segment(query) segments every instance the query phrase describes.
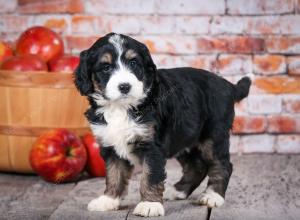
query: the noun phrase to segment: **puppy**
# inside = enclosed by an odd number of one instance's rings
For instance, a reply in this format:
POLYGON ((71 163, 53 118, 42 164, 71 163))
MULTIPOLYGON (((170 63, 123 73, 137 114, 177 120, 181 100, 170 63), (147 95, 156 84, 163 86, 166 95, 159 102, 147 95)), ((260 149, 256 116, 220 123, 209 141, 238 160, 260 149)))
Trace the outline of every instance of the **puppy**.
POLYGON ((142 216, 164 216, 163 201, 164 183, 166 176, 165 169, 166 159, 175 157, 182 166, 183 173, 182 177, 174 186, 174 197, 178 199, 186 199, 200 184, 205 177, 209 177, 207 188, 199 199, 199 203, 211 207, 218 207, 224 203, 225 193, 232 171, 229 152, 229 141, 230 131, 234 117, 234 104, 247 96, 251 82, 249 78, 243 78, 235 85, 216 75, 204 70, 191 68, 157 69, 145 45, 125 35, 111 33, 99 39, 90 49, 80 52, 80 63, 75 73, 75 84, 82 95, 87 96, 91 107, 85 113, 95 136, 102 146, 101 153, 106 163, 107 174, 106 179, 106 188, 104 194, 88 203, 88 211, 99 211, 118 210, 120 203, 120 199, 126 194, 128 182, 135 165, 141 164, 143 169, 140 184, 141 201, 136 206, 133 213, 142 216))

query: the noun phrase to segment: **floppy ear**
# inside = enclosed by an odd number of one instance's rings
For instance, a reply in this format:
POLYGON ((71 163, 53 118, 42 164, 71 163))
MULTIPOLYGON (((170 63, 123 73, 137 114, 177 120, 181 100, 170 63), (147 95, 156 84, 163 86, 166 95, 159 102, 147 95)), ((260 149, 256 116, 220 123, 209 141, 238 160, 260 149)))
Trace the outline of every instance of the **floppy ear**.
POLYGON ((149 51, 146 45, 140 42, 135 40, 136 43, 141 54, 143 58, 144 67, 146 68, 146 73, 151 74, 155 74, 156 72, 156 66, 153 61, 149 51))
POLYGON ((155 74, 157 69, 156 66, 153 61, 149 51, 147 47, 145 46, 147 45, 141 44, 142 51, 142 55, 144 60, 144 65, 146 68, 147 73, 150 73, 155 74))
POLYGON ((88 67, 88 52, 87 50, 80 52, 80 62, 78 66, 75 71, 75 79, 74 81, 77 88, 81 94, 81 95, 85 95, 85 96, 93 92, 93 84, 91 78, 91 73, 88 67))

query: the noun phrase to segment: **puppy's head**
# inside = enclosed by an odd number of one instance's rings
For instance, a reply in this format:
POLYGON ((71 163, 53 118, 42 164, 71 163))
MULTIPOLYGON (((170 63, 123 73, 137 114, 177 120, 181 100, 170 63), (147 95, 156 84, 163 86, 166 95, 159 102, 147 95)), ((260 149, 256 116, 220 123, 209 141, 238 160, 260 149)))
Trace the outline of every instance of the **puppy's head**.
POLYGON ((103 105, 113 102, 124 104, 135 105, 145 98, 156 76, 156 67, 150 55, 149 51, 145 45, 127 36, 111 33, 101 38, 89 49, 81 52, 80 57, 80 63, 75 72, 75 84, 82 95, 89 96, 95 99, 96 103, 103 105))

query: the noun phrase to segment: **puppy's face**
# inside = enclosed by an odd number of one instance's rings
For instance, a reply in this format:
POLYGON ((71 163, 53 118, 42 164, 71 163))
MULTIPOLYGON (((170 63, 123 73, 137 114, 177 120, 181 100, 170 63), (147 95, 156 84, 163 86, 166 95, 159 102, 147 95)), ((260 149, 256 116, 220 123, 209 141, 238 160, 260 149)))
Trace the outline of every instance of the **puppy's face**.
POLYGON ((75 73, 75 83, 82 95, 86 95, 92 97, 100 105, 105 105, 114 102, 122 104, 135 105, 145 98, 151 86, 156 74, 156 68, 152 60, 148 50, 145 45, 127 36, 111 33, 100 39, 88 50, 82 52, 80 56, 80 63, 75 73))

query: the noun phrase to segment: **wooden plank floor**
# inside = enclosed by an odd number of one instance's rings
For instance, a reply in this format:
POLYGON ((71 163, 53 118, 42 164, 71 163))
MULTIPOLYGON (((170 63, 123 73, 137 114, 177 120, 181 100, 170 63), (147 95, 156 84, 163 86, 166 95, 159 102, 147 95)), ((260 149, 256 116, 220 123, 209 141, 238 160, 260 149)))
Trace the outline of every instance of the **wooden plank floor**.
MULTIPOLYGON (((211 220, 238 219, 244 220, 259 219, 300 219, 300 155, 289 156, 287 155, 247 155, 245 156, 233 156, 232 161, 234 165, 234 171, 228 189, 225 205, 220 208, 212 210, 211 220)), ((130 219, 143 219, 132 214, 132 210, 139 199, 138 184, 139 186, 139 173, 137 173, 130 182, 129 194, 122 204, 121 211, 103 212, 88 212, 86 206, 91 199, 101 195, 104 189, 104 178, 98 178, 81 180, 77 183, 61 184, 59 185, 47 183, 36 176, 31 176, 12 174, 0 174, 0 219, 50 219, 54 220, 59 219, 95 219, 99 220, 110 219, 116 220, 121 219, 130 219)), ((180 201, 166 201, 164 204, 166 211, 166 216, 162 218, 150 218, 153 219, 186 220, 203 219, 207 213, 207 208, 193 204, 193 202, 205 187, 207 179, 192 195, 188 200, 180 201)), ((166 185, 170 185, 180 178, 180 168, 176 161, 170 161, 167 168, 168 174, 168 179, 166 185)))

